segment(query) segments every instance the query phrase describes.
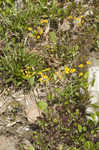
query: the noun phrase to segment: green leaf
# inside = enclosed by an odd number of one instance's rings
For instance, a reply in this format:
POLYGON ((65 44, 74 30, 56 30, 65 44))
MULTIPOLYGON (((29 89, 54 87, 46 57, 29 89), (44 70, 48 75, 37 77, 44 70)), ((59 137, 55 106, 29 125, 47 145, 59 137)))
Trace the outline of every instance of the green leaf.
POLYGON ((35 148, 33 147, 29 147, 28 150, 35 150, 35 148))
POLYGON ((55 8, 56 6, 56 2, 58 1, 54 0, 53 0, 52 7, 55 8))
POLYGON ((61 16, 63 13, 62 9, 60 8, 56 10, 58 11, 57 12, 58 16, 61 16))
POLYGON ((6 2, 12 6, 13 5, 12 0, 6 0, 6 2))
POLYGON ((46 113, 48 112, 47 107, 48 107, 47 103, 43 101, 39 101, 37 104, 40 109, 46 113))
POLYGON ((4 67, 0 67, 0 71, 3 71, 4 69, 4 67))
POLYGON ((99 111, 97 111, 96 114, 99 118, 99 111))
POLYGON ((87 150, 96 150, 94 145, 93 142, 89 141, 87 141, 84 145, 84 149, 87 150))
POLYGON ((87 131, 87 129, 84 125, 83 130, 83 131, 87 131))
POLYGON ((81 132, 82 132, 82 127, 79 123, 78 125, 78 131, 81 132))
POLYGON ((95 104, 89 104, 96 109, 98 109, 99 107, 99 105, 95 104))
POLYGON ((50 38, 51 43, 52 42, 56 42, 56 33, 54 32, 50 32, 49 34, 50 38))
POLYGON ((4 82, 8 83, 13 81, 14 79, 11 77, 9 78, 4 82))
POLYGON ((70 14, 70 9, 69 8, 65 8, 64 10, 64 14, 65 16, 69 16, 70 14))
POLYGON ((99 142, 97 142, 96 145, 96 150, 99 150, 99 142))
POLYGON ((32 85, 33 87, 34 82, 34 76, 32 77, 28 80, 31 87, 32 85))
POLYGON ((82 84, 84 88, 88 88, 88 82, 83 82, 82 84))
POLYGON ((91 116, 92 121, 96 122, 96 115, 97 117, 96 113, 92 113, 90 114, 91 116))
POLYGON ((95 80, 94 78, 91 82, 91 86, 94 86, 95 82, 95 80))
POLYGON ((18 87, 22 84, 21 80, 20 82, 17 82, 16 85, 18 87))
POLYGON ((87 79, 88 79, 89 75, 89 74, 88 70, 84 75, 84 78, 87 79))

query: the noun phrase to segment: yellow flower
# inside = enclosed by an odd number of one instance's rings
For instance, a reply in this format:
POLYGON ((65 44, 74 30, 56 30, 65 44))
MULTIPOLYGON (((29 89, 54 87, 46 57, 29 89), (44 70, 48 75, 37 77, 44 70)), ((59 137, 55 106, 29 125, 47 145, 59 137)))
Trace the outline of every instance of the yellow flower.
POLYGON ((83 76, 83 72, 80 72, 78 76, 80 77, 83 76))
POLYGON ((43 33, 43 29, 40 29, 40 35, 44 34, 43 33))
POLYGON ((72 73, 76 72, 76 69, 75 68, 71 68, 70 71, 70 73, 72 73))
POLYGON ((37 28, 39 31, 41 29, 39 25, 37 28))
POLYGON ((79 16, 82 18, 84 18, 84 16, 79 16))
POLYGON ((76 20, 80 22, 82 20, 80 18, 76 18, 76 20))
POLYGON ((57 72, 53 73, 56 75, 59 73, 57 72))
POLYGON ((36 72, 32 72, 32 77, 35 73, 36 72))
POLYGON ((68 19, 73 19, 73 17, 72 16, 68 16, 68 19))
POLYGON ((43 24, 43 20, 44 22, 43 18, 41 21, 40 19, 40 23, 43 24))
POLYGON ((27 79, 28 78, 32 77, 30 75, 26 75, 27 79))
POLYGON ((38 72, 38 74, 42 76, 44 74, 42 72, 38 72))
POLYGON ((47 75, 43 75, 41 78, 40 77, 38 81, 42 82, 45 81, 43 82, 48 82, 49 79, 47 75))
POLYGON ((77 20, 77 17, 75 15, 73 19, 76 20, 77 20))
POLYGON ((65 73, 68 74, 70 69, 67 67, 65 67, 65 73))
POLYGON ((78 25, 80 28, 82 26, 81 22, 79 22, 78 25))
POLYGON ((83 68, 84 66, 85 65, 81 64, 77 66, 80 68, 83 68))
POLYGON ((86 64, 90 65, 92 63, 89 61, 87 61, 86 64))
POLYGON ((30 72, 28 70, 27 75, 30 75, 30 72))
POLYGON ((43 18, 41 21, 40 19, 40 23, 43 24, 44 22, 43 18))
POLYGON ((20 70, 23 74, 24 70, 23 69, 20 70))
POLYGON ((43 80, 43 78, 39 78, 38 81, 42 82, 43 80))
POLYGON ((58 76, 60 80, 62 79, 62 75, 60 75, 58 76))
POLYGON ((36 34, 38 33, 37 30, 32 31, 36 34))
POLYGON ((25 73, 27 74, 28 71, 26 69, 25 73))
POLYGON ((48 22, 47 18, 45 21, 44 19, 44 23, 48 23, 48 22))
POLYGON ((28 31, 32 31, 32 27, 28 27, 28 31))
POLYGON ((38 34, 37 39, 40 39, 40 36, 38 34))
POLYGON ((43 24, 44 23, 48 23, 48 20, 47 19, 43 20, 44 19, 40 20, 40 23, 43 24))
POLYGON ((27 72, 25 76, 26 78, 30 78, 30 72, 27 72))
POLYGON ((26 69, 29 70, 30 68, 30 66, 27 66, 26 69))
POLYGON ((47 69, 42 70, 42 72, 45 72, 50 70, 50 68, 45 68, 47 69))
POLYGON ((49 79, 47 75, 44 75, 43 78, 45 80, 49 79))
POLYGON ((82 20, 81 23, 84 24, 84 20, 82 20))

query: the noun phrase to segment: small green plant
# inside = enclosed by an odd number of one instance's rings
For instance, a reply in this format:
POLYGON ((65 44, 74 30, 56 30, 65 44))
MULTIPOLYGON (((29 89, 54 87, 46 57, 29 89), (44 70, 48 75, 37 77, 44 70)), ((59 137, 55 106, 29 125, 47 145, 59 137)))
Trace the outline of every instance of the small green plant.
POLYGON ((12 52, 12 51, 2 53, 5 55, 1 57, 1 61, 0 68, 1 74, 0 74, 3 79, 4 83, 2 84, 8 84, 12 83, 14 85, 18 87, 19 86, 23 84, 23 85, 26 84, 31 84, 29 85, 33 86, 36 75, 36 71, 37 72, 42 68, 43 64, 43 57, 40 58, 36 55, 32 54, 28 54, 24 49, 20 49, 20 50, 12 52), (42 65, 41 63, 42 60, 42 65))
MULTIPOLYGON (((66 147, 71 150, 73 149, 76 150, 80 150, 82 149, 82 145, 84 145, 84 150, 86 150, 86 148, 88 145, 88 139, 90 139, 90 135, 94 130, 93 134, 95 134, 97 125, 92 121, 87 121, 86 117, 85 116, 86 111, 85 113, 86 108, 85 103, 86 105, 86 99, 88 99, 88 96, 86 92, 86 95, 84 94, 87 88, 83 83, 82 85, 82 81, 83 79, 83 82, 86 82, 86 78, 85 80, 84 77, 81 81, 81 78, 77 79, 78 78, 73 78, 70 83, 70 81, 69 81, 64 89, 60 93, 58 90, 57 96, 52 98, 48 96, 48 103, 49 105, 47 107, 48 111, 49 112, 45 113, 44 117, 40 117, 37 123, 39 125, 40 129, 39 133, 38 131, 33 132, 33 141, 35 141, 35 149, 38 144, 40 148, 40 150, 44 149, 43 148, 51 150, 56 148, 55 147, 62 149, 66 147), (83 93, 80 92, 80 88, 84 89, 83 90, 83 93), (73 147, 75 144, 75 148, 73 147), (54 107, 49 107, 52 106, 54 107)), ((94 144, 92 140, 91 143, 91 148, 94 148, 94 144)), ((45 104, 42 103, 42 106, 45 107, 45 104)), ((80 67, 82 66, 81 64, 80 67)))

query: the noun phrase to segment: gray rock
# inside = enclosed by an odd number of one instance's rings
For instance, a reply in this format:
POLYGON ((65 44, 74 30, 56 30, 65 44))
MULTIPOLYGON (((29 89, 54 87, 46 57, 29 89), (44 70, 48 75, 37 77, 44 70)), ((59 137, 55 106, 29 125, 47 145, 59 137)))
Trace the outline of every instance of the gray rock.
POLYGON ((16 139, 15 139, 12 137, 0 136, 0 150, 18 150, 16 146, 16 139))
MULTIPOLYGON (((93 113, 95 116, 95 121, 98 122, 99 120, 99 118, 96 114, 97 111, 99 111, 99 57, 97 60, 97 57, 99 54, 98 55, 94 54, 92 54, 94 55, 90 57, 91 65, 89 68, 89 79, 88 77, 89 86, 88 90, 90 95, 91 96, 90 101, 92 105, 91 105, 87 108, 87 112, 89 113, 93 113), (92 106, 97 106, 95 107, 92 106)), ((91 117, 88 119, 92 119, 91 117)))

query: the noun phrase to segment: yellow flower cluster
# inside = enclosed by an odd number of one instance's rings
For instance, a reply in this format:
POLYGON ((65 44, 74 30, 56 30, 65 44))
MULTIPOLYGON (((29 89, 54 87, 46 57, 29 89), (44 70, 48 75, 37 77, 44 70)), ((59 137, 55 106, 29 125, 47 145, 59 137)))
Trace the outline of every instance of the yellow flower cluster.
MULTIPOLYGON (((77 75, 80 77, 81 77, 85 74, 82 72, 81 72, 77 75)), ((83 68, 84 66, 84 64, 82 64, 78 65, 79 68, 83 68)), ((86 64, 89 65, 92 63, 90 61, 86 61, 86 64)))
MULTIPOLYGON (((84 67, 84 63, 83 65, 82 63, 78 65, 78 69, 79 67, 78 71, 76 66, 76 68, 72 68, 67 66, 66 65, 64 69, 60 71, 56 71, 54 74, 53 79, 56 80, 58 79, 62 81, 63 80, 64 82, 63 78, 64 80, 65 75, 70 74, 68 75, 75 73, 79 76, 77 77, 82 77, 84 74, 82 70, 81 69, 79 73, 79 69, 85 68, 84 67)), ((49 80, 48 76, 47 76, 42 73, 50 70, 50 68, 45 68, 47 69, 42 70, 42 72, 37 73, 41 75, 41 78, 39 80, 40 82, 45 81, 49 82, 47 81, 49 80)), ((90 61, 86 61, 85 65, 86 64, 89 65, 92 63, 90 61)))
MULTIPOLYGON (((47 82, 51 79, 48 75, 50 70, 50 68, 46 68, 36 74, 35 72, 34 72, 30 66, 26 66, 25 68, 20 70, 21 73, 23 78, 28 79, 33 76, 36 75, 34 74, 39 75, 40 75, 39 79, 37 80, 41 83, 44 83, 42 82, 49 83, 47 82)), ((64 79, 66 73, 66 76, 68 74, 72 74, 76 72, 78 75, 78 77, 82 77, 84 74, 82 70, 82 68, 84 68, 84 63, 83 65, 82 63, 78 65, 78 69, 79 67, 78 71, 76 68, 71 68, 70 66, 70 68, 67 66, 60 71, 59 72, 55 72, 53 78, 54 76, 54 80, 60 79, 60 80, 64 79), (79 71, 80 68, 80 73, 79 71)), ((85 65, 86 63, 86 65, 90 65, 92 63, 90 61, 86 61, 85 65)))
POLYGON ((70 71, 70 73, 72 73, 76 72, 76 69, 75 68, 71 68, 70 71))
POLYGON ((32 31, 32 27, 28 27, 28 31, 32 31))
POLYGON ((21 69, 22 76, 26 78, 30 78, 30 71, 25 70, 21 69))
POLYGON ((71 19, 74 20, 74 23, 77 22, 77 24, 80 28, 84 23, 84 16, 76 17, 77 16, 72 17, 74 16, 68 16, 68 19, 71 20, 71 19))
POLYGON ((29 37, 35 37, 38 41, 40 39, 43 34, 44 33, 43 28, 39 27, 43 25, 41 24, 47 24, 48 22, 48 20, 46 19, 41 19, 40 22, 41 25, 37 27, 37 28, 33 30, 32 27, 28 27, 28 31, 32 33, 28 34, 31 36, 29 37))
POLYGON ((66 66, 65 69, 65 73, 67 74, 76 72, 76 69, 74 68, 70 68, 66 66))
POLYGON ((56 72, 55 71, 54 76, 55 81, 57 78, 61 80, 62 80, 63 76, 63 72, 58 71, 60 72, 56 72))
MULTIPOLYGON (((65 74, 74 73, 78 71, 74 68, 69 68, 67 65, 64 69, 65 74)), ((79 63, 78 68, 83 68, 84 66, 84 64, 80 64, 79 63)), ((81 72, 77 75, 80 77, 83 76, 83 72, 81 72)), ((90 61, 86 61, 86 64, 89 65, 92 63, 90 61)))
POLYGON ((40 39, 43 34, 44 31, 43 30, 39 25, 36 30, 33 31, 34 35, 36 39, 40 39))
POLYGON ((41 82, 39 83, 46 82, 46 84, 49 80, 49 77, 41 72, 37 73, 41 75, 41 77, 37 80, 41 82))
POLYGON ((80 77, 83 76, 83 72, 81 72, 77 75, 80 77))
POLYGON ((32 27, 28 27, 28 31, 33 32, 29 35, 32 37, 34 36, 36 39, 40 39, 40 38, 42 35, 44 31, 43 30, 39 25, 36 30, 35 28, 33 31, 32 27), (31 34, 32 34, 32 35, 31 36, 31 34))
POLYGON ((35 72, 31 71, 31 68, 28 66, 27 65, 25 69, 21 69, 20 72, 21 72, 23 77, 27 79, 30 78, 30 77, 35 75, 35 72))
POLYGON ((68 74, 70 69, 67 67, 65 67, 65 73, 68 74))
POLYGON ((46 68, 41 71, 37 73, 41 76, 38 80, 39 82, 40 80, 40 83, 44 82, 48 83, 49 79, 50 78, 46 75, 45 74, 44 72, 46 72, 50 71, 50 68, 46 68))
POLYGON ((43 30, 39 25, 37 28, 37 32, 41 35, 43 34, 43 30))
POLYGON ((83 68, 84 66, 84 64, 82 64, 78 65, 79 68, 83 68))
POLYGON ((41 25, 42 24, 45 23, 48 23, 48 20, 46 18, 45 20, 44 19, 40 20, 41 25))
POLYGON ((89 65, 92 63, 90 61, 86 61, 86 64, 89 65))

